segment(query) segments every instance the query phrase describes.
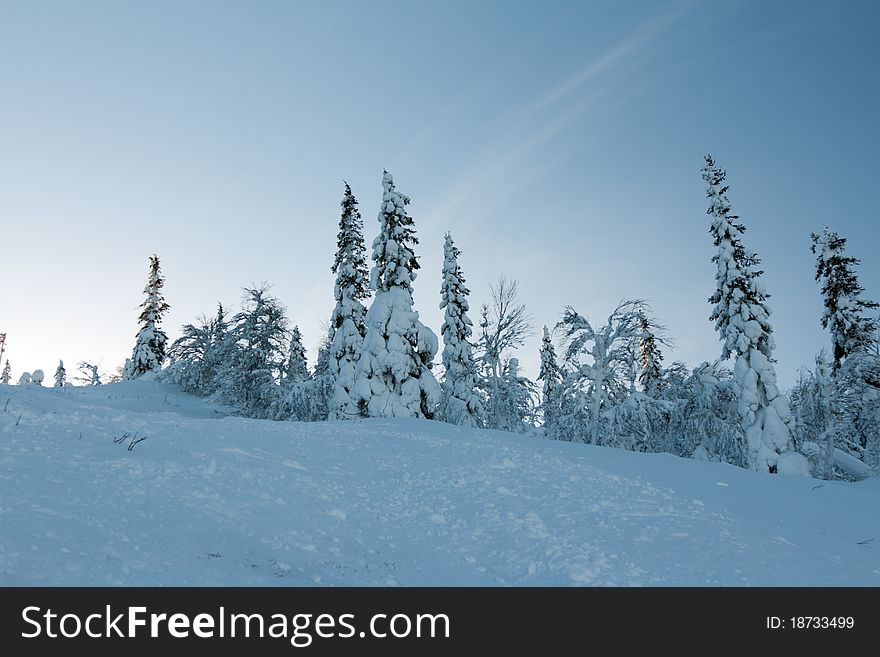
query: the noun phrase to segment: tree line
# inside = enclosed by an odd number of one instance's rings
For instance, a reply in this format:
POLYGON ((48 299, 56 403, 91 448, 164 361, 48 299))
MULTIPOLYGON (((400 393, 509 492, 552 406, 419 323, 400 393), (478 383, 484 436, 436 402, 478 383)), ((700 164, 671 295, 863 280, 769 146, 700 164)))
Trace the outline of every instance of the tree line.
MULTIPOLYGON (((705 183, 716 274, 710 315, 722 345, 719 357, 690 369, 680 362, 664 365, 663 350, 673 343, 645 300, 623 300, 602 323, 595 323, 568 306, 554 327, 543 326, 537 381, 522 376, 516 354, 533 330, 534 319, 519 298, 517 281, 501 277, 490 288, 489 302, 481 306, 476 327, 470 317, 470 292, 459 260, 462 254, 450 234, 445 235, 440 291, 442 349, 439 368, 433 363, 439 348, 438 336, 421 322, 413 306, 412 285, 420 267, 414 248, 419 244, 407 196, 398 191, 389 172, 383 173, 378 235, 373 239, 370 268, 357 200, 346 182, 341 205, 336 255, 332 265, 335 304, 313 370, 308 367, 300 331, 267 286, 245 288, 241 308, 232 315, 220 303, 215 314, 182 327, 182 336, 170 344, 159 323, 167 311, 158 256, 152 256, 134 349, 119 376, 131 380, 152 372, 196 395, 212 397, 248 417, 281 420, 316 421, 376 417, 409 417, 437 420, 469 427, 541 434, 547 438, 725 462, 759 471, 799 473, 829 478, 858 479, 876 474, 880 465, 880 360, 876 303, 865 298, 855 270, 859 260, 845 253, 846 239, 827 228, 810 238, 825 309, 819 321, 830 333, 832 350, 817 354, 814 368, 804 370, 787 395, 777 385, 773 354, 775 343, 759 256, 744 243, 745 226, 731 208, 725 171, 708 155, 701 173, 705 183)), ((85 380, 101 382, 96 366, 82 362, 85 380)), ((64 369, 60 362, 55 385, 64 385, 64 369)), ((9 384, 7 359, 2 382, 9 384)))

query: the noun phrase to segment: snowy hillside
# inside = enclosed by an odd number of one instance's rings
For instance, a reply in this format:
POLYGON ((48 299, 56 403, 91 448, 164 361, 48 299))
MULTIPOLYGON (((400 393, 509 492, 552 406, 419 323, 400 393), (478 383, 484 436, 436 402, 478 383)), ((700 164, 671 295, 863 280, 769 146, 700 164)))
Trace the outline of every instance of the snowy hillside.
POLYGON ((853 484, 760 474, 726 465, 557 442, 417 420, 375 420, 302 424, 224 417, 224 411, 166 385, 140 381, 93 387, 53 389, 0 386, 0 584, 6 585, 800 585, 880 585, 880 479, 853 484))

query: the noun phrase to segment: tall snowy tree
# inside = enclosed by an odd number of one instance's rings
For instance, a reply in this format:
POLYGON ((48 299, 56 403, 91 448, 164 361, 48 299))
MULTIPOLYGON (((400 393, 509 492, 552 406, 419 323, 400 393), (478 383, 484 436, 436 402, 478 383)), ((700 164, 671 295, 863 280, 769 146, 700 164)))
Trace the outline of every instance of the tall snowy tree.
POLYGON ((649 397, 656 398, 662 384, 664 372, 662 365, 663 355, 659 345, 665 341, 660 333, 663 329, 652 320, 648 316, 644 310, 638 310, 639 343, 639 364, 640 368, 639 379, 642 389, 649 397))
POLYGON ((334 336, 334 331, 330 329, 325 332, 325 335, 319 346, 317 353, 314 374, 317 377, 324 377, 331 378, 330 365, 330 354, 332 343, 334 336))
MULTIPOLYGON (((706 194, 710 202, 707 212, 712 218, 710 233, 719 252, 711 259, 717 266, 716 280, 717 288, 708 301, 713 305, 711 316, 722 342, 722 360, 735 356, 734 379, 738 389, 738 408, 745 440, 744 453, 746 466, 762 472, 776 472, 780 464, 780 456, 792 450, 792 441, 788 425, 790 411, 788 399, 778 391, 772 356, 775 345, 769 320, 770 310, 765 301, 769 296, 759 280, 762 273, 758 256, 744 246, 741 238, 746 228, 732 212, 727 196, 726 172, 717 167, 712 157, 707 154, 702 174, 707 186, 706 194)), ((802 470, 805 460, 791 454, 782 459, 785 470, 802 470)))
POLYGON ((146 373, 159 370, 165 358, 167 335, 159 326, 162 317, 169 308, 162 294, 164 280, 161 275, 158 256, 154 255, 150 259, 150 268, 147 284, 144 290, 146 297, 141 306, 142 311, 139 317, 141 328, 137 334, 135 347, 123 373, 123 379, 134 379, 146 373))
MULTIPOLYGON (((2 375, 0 375, 0 383, 5 384, 9 384, 11 373, 8 358, 2 370, 2 375)), ((7 334, 3 332, 0 336, 0 362, 2 362, 2 357, 5 352, 6 346, 7 334)))
POLYGON ((511 408, 511 400, 505 399, 504 392, 512 389, 504 383, 504 371, 512 350, 522 346, 533 331, 534 318, 527 312, 525 304, 520 301, 517 280, 509 279, 502 275, 490 289, 490 305, 484 304, 481 309, 480 334, 478 343, 483 373, 483 385, 487 394, 487 427, 504 430, 510 425, 507 409, 511 408))
POLYGON ((328 329, 318 349, 312 380, 313 420, 319 421, 336 418, 336 407, 331 415, 331 406, 333 402, 335 391, 335 377, 330 373, 331 350, 334 333, 332 329, 328 329))
POLYGON ((544 432, 547 437, 555 437, 555 420, 560 405, 559 390, 562 379, 562 375, 557 362, 557 358, 547 325, 543 329, 543 334, 540 352, 540 369, 538 380, 543 382, 541 409, 543 417, 544 432))
POLYGON ((336 305, 330 318, 330 344, 326 356, 327 369, 335 384, 329 410, 330 417, 337 419, 347 417, 346 409, 350 404, 350 394, 356 378, 357 364, 366 331, 365 319, 366 309, 363 303, 369 296, 369 287, 362 219, 349 184, 345 182, 345 191, 341 205, 342 209, 337 238, 337 252, 331 271, 336 275, 334 294, 336 305))
POLYGON ((818 254, 815 279, 822 282, 822 293, 825 308, 821 319, 822 327, 830 330, 833 346, 833 372, 838 371, 844 359, 854 353, 868 353, 876 344, 877 320, 865 315, 865 311, 877 308, 877 303, 860 297, 863 289, 853 268, 861 262, 856 257, 843 255, 847 240, 825 226, 822 235, 812 233, 811 253, 818 254))
POLYGON ((205 352, 203 365, 204 371, 202 376, 205 386, 204 395, 213 394, 219 388, 219 378, 225 363, 231 358, 235 350, 234 337, 230 335, 230 328, 226 310, 222 303, 218 302, 217 311, 213 319, 207 323, 209 338, 209 349, 205 352))
POLYGON ((412 247, 418 244, 412 218, 405 212, 410 199, 396 190, 391 175, 386 171, 383 176, 383 196, 379 215, 380 231, 373 244, 370 284, 376 295, 365 318, 366 332, 356 371, 356 380, 350 396, 349 413, 373 417, 410 417, 431 418, 440 398, 440 388, 431 370, 432 362, 438 347, 437 336, 420 322, 418 313, 413 310, 412 285, 419 266, 412 247))
POLYGON ((63 360, 59 360, 59 363, 55 373, 55 387, 64 387, 66 384, 66 370, 63 363, 63 360))
POLYGON ((460 251, 454 244, 451 236, 448 232, 445 236, 440 308, 445 311, 441 332, 444 345, 442 358, 445 374, 441 385, 442 395, 438 416, 449 423, 480 428, 485 422, 485 407, 477 385, 477 372, 469 339, 472 333, 472 323, 467 314, 469 307, 468 297, 470 293, 458 262, 460 251))
POLYGON ((290 344, 288 350, 288 358, 284 370, 283 384, 287 386, 307 381, 309 378, 305 349, 302 343, 302 336, 299 327, 294 325, 291 334, 290 344))
POLYGON ((281 384, 267 414, 268 418, 278 420, 315 421, 327 419, 327 402, 329 377, 325 374, 321 376, 311 376, 308 369, 304 346, 299 328, 295 325, 291 331, 290 343, 287 359, 282 373, 281 384))
POLYGON ((9 385, 11 380, 11 366, 8 357, 3 367, 2 372, 0 375, 0 384, 9 385))

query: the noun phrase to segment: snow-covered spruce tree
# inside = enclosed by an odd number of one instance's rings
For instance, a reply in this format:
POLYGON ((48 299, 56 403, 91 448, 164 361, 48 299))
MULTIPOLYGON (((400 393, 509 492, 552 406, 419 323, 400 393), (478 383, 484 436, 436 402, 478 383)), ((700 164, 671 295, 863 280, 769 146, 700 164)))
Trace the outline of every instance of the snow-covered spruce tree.
POLYGON ((312 380, 313 396, 313 412, 315 421, 320 421, 331 419, 331 405, 333 401, 335 390, 335 379, 330 370, 332 341, 334 337, 334 332, 331 327, 326 333, 318 349, 312 380))
POLYGON ((219 378, 225 364, 235 352, 234 337, 230 335, 230 330, 227 312, 222 303, 218 302, 216 315, 207 323, 209 337, 208 350, 204 353, 202 378, 204 395, 211 395, 217 392, 220 384, 219 378))
POLYGON ((540 350, 540 370, 537 379, 543 382, 541 408, 545 436, 549 438, 556 438, 555 421, 559 411, 560 403, 559 395, 562 375, 558 365, 554 346, 547 325, 543 329, 542 343, 540 350))
POLYGON ((321 381, 311 376, 308 369, 306 356, 299 327, 294 326, 291 332, 290 344, 287 353, 287 359, 281 374, 281 380, 274 399, 271 404, 267 417, 276 420, 313 421, 326 419, 326 410, 321 410, 324 403, 321 381))
POLYGON ((460 251, 454 244, 451 236, 448 232, 445 236, 440 308, 445 311, 441 332, 444 346, 442 354, 444 377, 441 387, 442 393, 438 417, 448 423, 479 428, 485 424, 486 414, 483 399, 477 387, 477 371, 469 339, 472 333, 472 323, 467 314, 469 307, 468 297, 470 293, 458 262, 460 251))
POLYGON ((291 334, 291 338, 288 350, 288 357, 284 369, 282 382, 288 386, 307 381, 310 377, 308 370, 305 349, 302 343, 302 336, 299 327, 294 325, 291 334))
POLYGON ((366 329, 365 321, 366 309, 363 302, 369 297, 369 286, 362 218, 355 198, 348 183, 345 183, 345 191, 341 204, 342 210, 337 238, 337 252, 331 271, 336 275, 334 294, 336 305, 330 318, 330 343, 327 362, 329 374, 333 377, 334 388, 329 410, 330 419, 341 419, 347 417, 346 409, 350 406, 350 393, 355 381, 357 366, 366 329))
POLYGON ((0 384, 9 385, 11 380, 11 367, 10 362, 7 358, 3 367, 2 372, 0 375, 0 384))
POLYGON ((330 352, 334 335, 334 331, 330 329, 325 332, 325 336, 318 348, 314 370, 314 377, 330 377, 330 352))
POLYGON ((822 281, 822 293, 825 308, 821 320, 823 328, 829 329, 832 338, 833 352, 832 371, 836 372, 845 358, 855 353, 868 353, 876 343, 877 320, 865 315, 865 311, 877 308, 877 303, 860 297, 863 289, 853 268, 861 262, 856 257, 843 255, 847 240, 825 226, 822 235, 811 233, 811 252, 818 255, 815 278, 822 281))
POLYGON ((150 269, 146 286, 144 290, 146 298, 140 306, 142 310, 139 319, 141 327, 136 336, 136 341, 131 357, 127 363, 123 375, 123 379, 133 379, 149 372, 159 371, 165 358, 167 336, 159 326, 162 317, 169 308, 162 294, 164 280, 160 273, 159 258, 154 254, 150 259, 150 269))
POLYGON ((659 345, 664 342, 662 336, 658 334, 661 328, 647 316, 646 312, 640 311, 638 316, 639 340, 639 364, 640 368, 639 381, 645 394, 653 398, 657 397, 662 386, 663 372, 662 362, 663 356, 659 345))
POLYGON ((385 171, 383 178, 383 196, 379 215, 380 231, 373 244, 370 284, 376 294, 365 319, 366 331, 347 410, 348 414, 375 417, 408 417, 431 418, 440 398, 440 388, 431 370, 431 364, 439 346, 436 335, 419 321, 419 314, 412 309, 412 285, 419 266, 412 247, 418 243, 412 219, 405 210, 411 199, 396 190, 391 175, 385 171))
POLYGON ((66 370, 63 363, 63 360, 59 360, 59 363, 56 369, 54 377, 55 381, 54 387, 59 388, 66 386, 66 370))
POLYGON ((289 339, 288 322, 284 308, 280 301, 269 293, 268 285, 255 288, 246 288, 241 311, 234 316, 228 334, 225 362, 220 370, 218 387, 221 399, 247 417, 266 418, 280 391, 278 384, 284 365, 285 350, 289 339))
POLYGON ((759 279, 762 273, 758 255, 745 248, 741 238, 746 228, 732 212, 726 195, 729 188, 725 184, 726 172, 717 167, 712 157, 708 154, 702 172, 710 202, 707 212, 712 218, 710 233, 719 252, 711 259, 717 266, 716 280, 717 288, 708 301, 714 306, 710 316, 723 343, 721 358, 735 357, 734 378, 738 388, 738 407, 744 438, 745 467, 764 472, 775 472, 779 469, 790 472, 809 473, 806 458, 791 451, 793 444, 789 428, 790 410, 787 398, 778 391, 772 356, 775 345, 769 320, 771 309, 765 304, 768 295, 759 279))

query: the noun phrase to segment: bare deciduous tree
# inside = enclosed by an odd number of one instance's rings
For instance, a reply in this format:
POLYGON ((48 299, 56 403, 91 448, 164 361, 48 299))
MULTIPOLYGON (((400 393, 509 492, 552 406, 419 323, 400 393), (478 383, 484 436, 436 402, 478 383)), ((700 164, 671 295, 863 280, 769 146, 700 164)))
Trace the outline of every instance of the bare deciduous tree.
POLYGON ((99 371, 100 362, 97 364, 93 364, 82 360, 78 365, 78 367, 80 374, 75 380, 85 385, 99 385, 102 383, 99 371))
POLYGON ((518 281, 501 275, 494 284, 490 285, 490 305, 482 304, 480 325, 481 331, 479 345, 490 388, 490 409, 489 426, 496 429, 499 425, 501 402, 499 392, 504 356, 510 351, 523 345, 528 337, 534 332, 535 321, 519 298, 518 281))

